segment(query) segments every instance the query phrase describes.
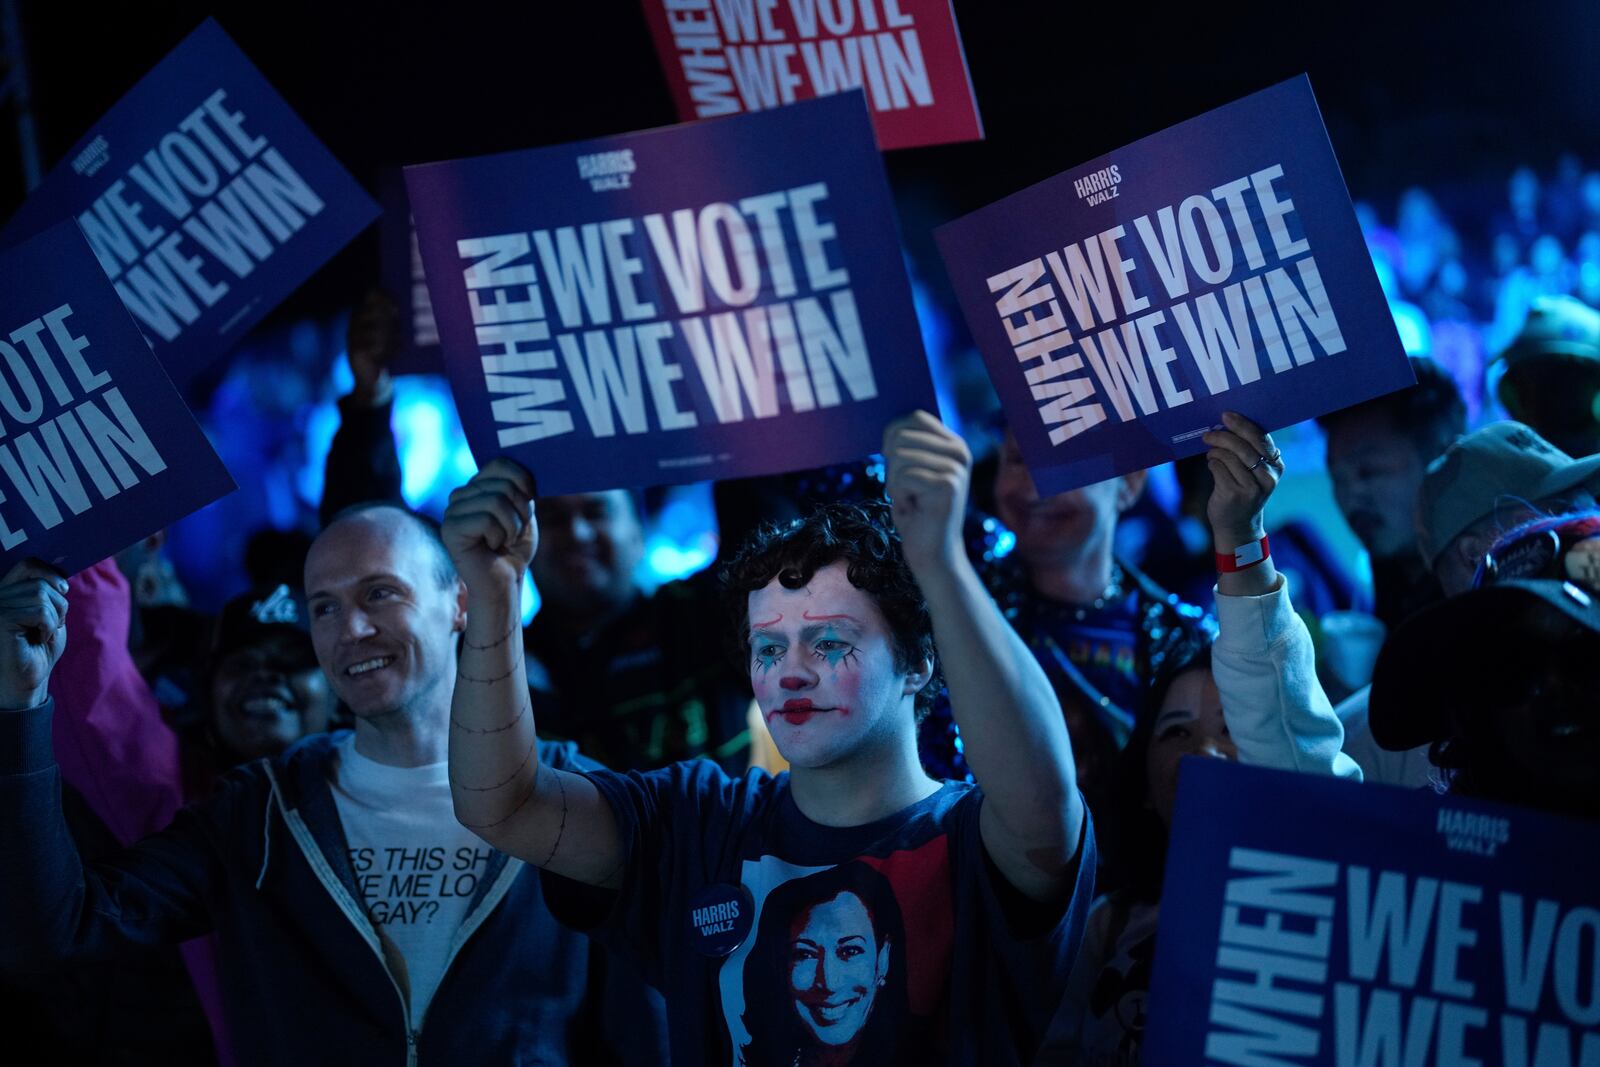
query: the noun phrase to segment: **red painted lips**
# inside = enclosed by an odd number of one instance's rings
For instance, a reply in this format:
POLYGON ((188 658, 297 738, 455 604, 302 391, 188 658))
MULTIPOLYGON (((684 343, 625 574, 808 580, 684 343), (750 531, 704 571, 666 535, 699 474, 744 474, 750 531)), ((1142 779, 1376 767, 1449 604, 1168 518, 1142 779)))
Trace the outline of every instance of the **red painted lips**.
POLYGON ((814 706, 811 700, 802 698, 787 700, 781 708, 768 713, 768 719, 781 715, 785 721, 792 725, 799 725, 808 721, 814 715, 835 711, 840 709, 814 706))

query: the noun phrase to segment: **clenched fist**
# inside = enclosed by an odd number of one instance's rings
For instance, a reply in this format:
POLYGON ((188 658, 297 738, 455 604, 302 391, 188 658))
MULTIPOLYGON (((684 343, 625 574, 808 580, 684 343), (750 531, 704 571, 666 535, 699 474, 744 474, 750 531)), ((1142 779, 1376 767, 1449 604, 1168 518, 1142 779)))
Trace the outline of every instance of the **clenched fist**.
POLYGON ((962 533, 972 462, 967 444, 933 415, 920 410, 891 422, 885 429, 883 449, 886 460, 886 489, 892 503, 893 518, 908 563, 915 571, 922 567, 948 565, 963 555, 962 533))
POLYGON ((533 505, 535 486, 532 476, 516 462, 500 456, 485 466, 467 483, 451 493, 442 526, 442 540, 469 592, 484 594, 518 585, 537 547, 538 537, 533 505))
POLYGON ((34 560, 26 560, 13 567, 0 584, 0 710, 18 710, 39 705, 46 699, 49 676, 66 647, 67 581, 52 569, 34 560))

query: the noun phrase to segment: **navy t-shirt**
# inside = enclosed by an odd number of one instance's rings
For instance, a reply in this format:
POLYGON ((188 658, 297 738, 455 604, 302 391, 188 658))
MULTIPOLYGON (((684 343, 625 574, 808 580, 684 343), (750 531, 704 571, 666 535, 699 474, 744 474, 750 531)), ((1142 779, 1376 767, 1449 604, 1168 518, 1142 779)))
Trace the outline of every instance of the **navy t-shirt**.
POLYGON ((686 1064, 789 1065, 823 1059, 882 1067, 900 1063, 1029 1063, 1063 994, 1092 898, 1095 857, 1092 829, 1086 820, 1069 900, 1049 908, 1027 900, 1006 882, 982 847, 979 829, 982 789, 950 781, 920 803, 870 825, 829 828, 806 819, 792 799, 788 776, 755 771, 733 779, 710 761, 697 760, 643 773, 588 772, 615 811, 627 860, 621 891, 598 890, 546 873, 546 900, 558 920, 595 933, 641 968, 647 980, 666 994, 673 1061, 686 1064))

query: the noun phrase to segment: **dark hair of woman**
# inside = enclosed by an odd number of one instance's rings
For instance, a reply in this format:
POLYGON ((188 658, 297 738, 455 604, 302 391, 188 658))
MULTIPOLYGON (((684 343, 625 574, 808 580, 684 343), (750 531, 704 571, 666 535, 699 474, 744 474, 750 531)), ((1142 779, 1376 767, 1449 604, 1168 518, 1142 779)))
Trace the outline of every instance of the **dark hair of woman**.
POLYGON ((1102 817, 1105 830, 1102 886, 1109 890, 1123 889, 1139 900, 1153 902, 1160 899, 1168 837, 1167 827, 1149 802, 1150 786, 1146 759, 1162 704, 1177 677, 1191 670, 1211 670, 1211 643, 1198 636, 1172 649, 1165 664, 1146 692, 1134 730, 1119 757, 1111 793, 1111 805, 1102 817))

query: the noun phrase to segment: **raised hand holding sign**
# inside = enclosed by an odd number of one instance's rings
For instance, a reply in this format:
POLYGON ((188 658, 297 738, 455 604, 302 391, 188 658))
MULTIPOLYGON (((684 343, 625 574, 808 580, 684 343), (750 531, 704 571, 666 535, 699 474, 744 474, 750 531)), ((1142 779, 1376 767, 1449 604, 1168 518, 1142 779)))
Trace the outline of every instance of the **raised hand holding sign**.
POLYGON ((451 493, 442 526, 442 539, 464 582, 475 595, 516 587, 531 560, 538 544, 538 528, 534 516, 534 482, 532 476, 512 460, 500 457, 487 464, 471 480, 451 493))
POLYGON ((966 443, 929 412, 919 410, 890 424, 885 428, 883 450, 886 462, 886 489, 893 505, 893 519, 907 559, 915 571, 937 563, 950 563, 963 552, 961 535, 971 470, 971 455, 966 443))
POLYGON ((1228 596, 1259 596, 1278 587, 1278 575, 1268 553, 1264 514, 1265 506, 1284 471, 1283 456, 1268 434, 1252 421, 1234 412, 1223 412, 1224 429, 1210 431, 1202 438, 1210 448, 1207 459, 1214 486, 1206 507, 1219 563, 1218 592, 1228 596))
POLYGON ((0 583, 0 711, 12 711, 39 706, 47 698, 49 676, 66 648, 67 580, 36 560, 26 560, 13 566, 0 583))

